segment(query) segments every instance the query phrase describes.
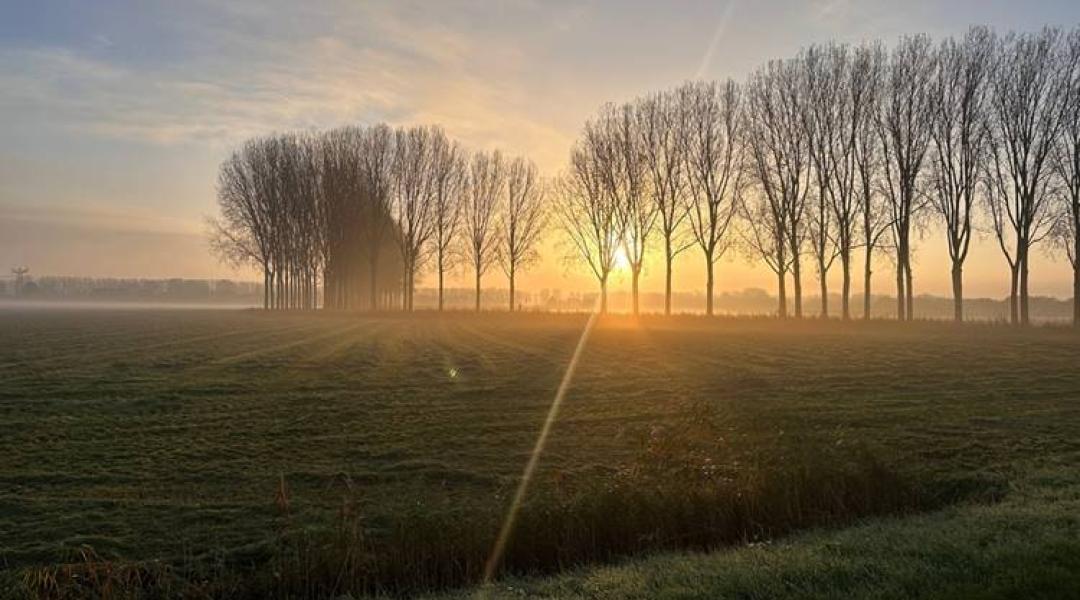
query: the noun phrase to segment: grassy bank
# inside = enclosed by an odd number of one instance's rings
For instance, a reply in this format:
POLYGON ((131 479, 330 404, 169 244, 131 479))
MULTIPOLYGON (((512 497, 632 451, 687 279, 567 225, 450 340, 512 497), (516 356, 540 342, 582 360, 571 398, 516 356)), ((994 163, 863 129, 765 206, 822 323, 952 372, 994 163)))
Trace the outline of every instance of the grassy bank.
POLYGON ((1080 597, 1080 480, 1074 468, 1078 455, 1064 461, 1039 467, 1014 482, 1006 496, 997 503, 965 503, 927 514, 867 520, 856 526, 835 530, 817 530, 783 539, 706 554, 665 554, 627 562, 614 566, 574 570, 553 578, 508 579, 484 588, 436 596, 441 600, 480 598, 494 600, 515 598, 614 599, 693 599, 860 598, 889 599, 927 598, 942 599, 1056 599, 1080 597))

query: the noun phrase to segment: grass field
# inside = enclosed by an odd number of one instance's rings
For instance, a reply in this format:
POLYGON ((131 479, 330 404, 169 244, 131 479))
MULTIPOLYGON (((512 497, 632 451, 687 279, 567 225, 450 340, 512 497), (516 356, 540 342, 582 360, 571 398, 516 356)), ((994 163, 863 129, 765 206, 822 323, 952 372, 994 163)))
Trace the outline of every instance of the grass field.
MULTIPOLYGON (((292 529, 318 529, 334 522, 346 498, 358 505, 366 529, 386 531, 404 518, 505 511, 587 317, 495 314, 436 316, 271 315, 253 311, 28 311, 0 311, 0 560, 12 581, 25 569, 77 560, 79 548, 90 547, 104 560, 129 561, 261 557, 278 542, 284 512, 292 529)), ((764 460, 759 448, 826 449, 831 457, 870 453, 899 476, 956 503, 935 512, 873 518, 857 515, 849 528, 824 528, 717 553, 638 556, 614 566, 578 566, 549 578, 510 579, 495 584, 490 594, 595 597, 709 597, 973 595, 1027 591, 1051 597, 1075 593, 1080 584, 1080 337, 1069 329, 1041 328, 1023 331, 988 325, 787 322, 735 319, 610 317, 596 324, 540 463, 536 493, 568 481, 601 479, 640 456, 643 437, 694 422, 703 404, 718 418, 731 464, 764 460)))

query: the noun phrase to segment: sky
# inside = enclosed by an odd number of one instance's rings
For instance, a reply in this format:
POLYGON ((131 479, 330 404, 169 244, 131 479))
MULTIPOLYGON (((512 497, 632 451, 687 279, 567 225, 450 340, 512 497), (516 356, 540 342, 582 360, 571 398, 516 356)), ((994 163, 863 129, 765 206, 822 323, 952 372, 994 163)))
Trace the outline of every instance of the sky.
MULTIPOLYGON (((13 0, 0 0, 0 268, 26 264, 37 274, 126 277, 254 277, 219 264, 208 252, 204 222, 214 214, 217 165, 245 138, 273 132, 327 128, 350 123, 439 124, 468 147, 529 156, 549 176, 564 168, 570 147, 584 123, 605 102, 622 101, 693 79, 740 79, 768 59, 791 56, 808 43, 830 41, 892 40, 919 31, 939 37, 962 32, 974 23, 1019 30, 1080 24, 1080 2, 1038 1, 717 0, 712 2, 473 0, 431 2, 293 1, 13 0)), ((592 289, 590 276, 564 259, 566 250, 554 232, 543 242, 543 261, 522 278, 519 288, 592 289)), ((998 297, 1007 294, 1007 268, 993 238, 985 235, 973 246, 967 268, 967 294, 998 297)), ((944 240, 932 227, 921 234, 915 254, 915 292, 947 295, 950 290, 944 240)), ((734 253, 718 265, 718 291, 775 287, 770 271, 734 253)), ((1043 251, 1032 266, 1032 293, 1069 296, 1071 287, 1067 264, 1043 251)), ((705 281, 700 254, 690 250, 678 259, 675 289, 695 290, 705 281)), ((660 260, 647 262, 643 289, 662 290, 663 272, 660 260)), ((878 289, 890 287, 891 267, 884 259, 874 270, 878 289)), ((501 273, 491 272, 487 284, 505 286, 501 273)), ((613 285, 624 285, 629 276, 620 272, 613 285)))

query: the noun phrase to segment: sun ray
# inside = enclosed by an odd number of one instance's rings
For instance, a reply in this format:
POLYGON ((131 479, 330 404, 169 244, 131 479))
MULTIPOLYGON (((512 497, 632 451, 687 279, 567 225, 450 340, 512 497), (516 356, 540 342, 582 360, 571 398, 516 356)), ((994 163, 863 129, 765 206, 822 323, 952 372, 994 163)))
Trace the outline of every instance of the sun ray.
POLYGON ((550 432, 574 375, 584 349, 594 327, 599 311, 595 309, 590 316, 579 339, 559 386, 524 471, 491 554, 486 564, 483 581, 485 585, 490 583, 500 562, 514 527, 518 512, 527 492, 550 432))

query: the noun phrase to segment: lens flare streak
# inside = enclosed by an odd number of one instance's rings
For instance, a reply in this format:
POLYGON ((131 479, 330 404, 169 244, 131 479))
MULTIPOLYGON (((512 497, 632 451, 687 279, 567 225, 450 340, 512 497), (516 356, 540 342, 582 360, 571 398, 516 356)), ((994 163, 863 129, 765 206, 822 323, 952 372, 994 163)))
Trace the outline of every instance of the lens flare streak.
POLYGON ((518 513, 544 449, 548 437, 574 375, 579 361, 595 323, 598 313, 594 311, 589 318, 566 369, 524 471, 491 554, 486 564, 484 574, 484 584, 490 583, 499 564, 513 530, 518 513))

